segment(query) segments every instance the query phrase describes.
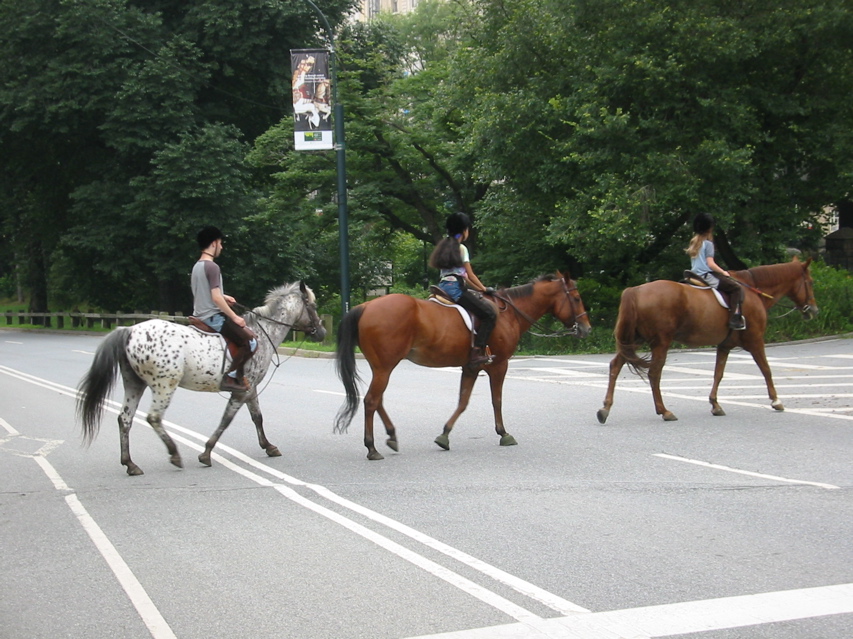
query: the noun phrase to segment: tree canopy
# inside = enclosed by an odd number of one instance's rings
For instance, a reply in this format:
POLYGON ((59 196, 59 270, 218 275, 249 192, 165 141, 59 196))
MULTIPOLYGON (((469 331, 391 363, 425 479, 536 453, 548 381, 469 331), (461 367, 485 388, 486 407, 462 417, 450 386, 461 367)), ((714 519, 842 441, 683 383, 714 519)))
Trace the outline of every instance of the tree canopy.
MULTIPOLYGON (((815 248, 817 214, 850 199, 853 104, 853 0, 793 0, 780 4, 719 0, 423 0, 415 13, 353 24, 343 21, 350 0, 318 2, 337 28, 339 94, 345 106, 351 269, 354 288, 363 292, 393 277, 410 288, 424 283, 426 256, 451 211, 466 211, 475 221, 472 256, 488 283, 511 284, 560 267, 618 285, 681 273, 692 215, 705 210, 718 218, 723 261, 733 267, 778 261, 785 247, 815 248)), ((308 277, 327 299, 338 291, 335 158, 332 153, 293 151, 288 50, 320 44, 317 20, 302 2, 231 2, 0 0, 0 148, 2 152, 0 268, 25 263, 28 288, 36 306, 64 297, 119 308, 156 303, 174 309, 188 299, 186 276, 194 256, 191 236, 201 224, 216 223, 226 231, 226 272, 241 294, 255 297, 279 278, 308 277)))

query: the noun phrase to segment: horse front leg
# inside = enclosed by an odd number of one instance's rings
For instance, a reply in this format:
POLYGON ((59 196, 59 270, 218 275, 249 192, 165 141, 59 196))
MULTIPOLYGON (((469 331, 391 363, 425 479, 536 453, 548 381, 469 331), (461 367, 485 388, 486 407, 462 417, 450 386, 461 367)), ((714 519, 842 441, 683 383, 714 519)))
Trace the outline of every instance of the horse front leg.
POLYGON ((606 423, 611 408, 613 403, 616 381, 626 361, 621 354, 617 353, 615 357, 611 360, 609 367, 609 378, 607 391, 604 400, 602 408, 597 411, 597 419, 602 424, 606 423))
POLYGON ((713 385, 709 397, 709 401, 712 406, 712 415, 717 416, 726 416, 725 412, 719 404, 717 399, 718 389, 722 379, 729 354, 730 349, 719 346, 716 352, 716 358, 713 385))
POLYGON ((219 425, 216 430, 207 441, 205 445, 205 449, 198 457, 199 462, 206 466, 211 467, 211 454, 213 449, 223 433, 228 427, 241 406, 245 401, 245 393, 232 393, 231 397, 228 402, 219 425))
POLYGON ((779 399, 773 382, 770 368, 766 358, 764 343, 761 341, 747 349, 752 355, 755 362, 758 366, 765 380, 767 386, 768 394, 773 409, 779 411, 784 411, 784 406, 779 399))
POLYGON ((124 383, 125 395, 122 409, 118 417, 118 422, 120 434, 121 458, 121 464, 126 467, 127 474, 132 476, 145 474, 132 460, 129 451, 129 434, 137 408, 146 386, 134 373, 133 376, 124 376, 124 383))
POLYGON ((505 361, 498 365, 494 365, 487 370, 490 380, 490 386, 496 433, 500 436, 500 446, 506 446, 518 445, 514 437, 506 432, 503 422, 502 413, 502 389, 509 363, 505 361))
POLYGON ((678 418, 666 408, 663 402, 660 386, 662 371, 666 361, 669 344, 659 344, 651 349, 651 363, 648 371, 648 375, 656 411, 666 421, 677 421, 678 418))
POLYGON ((256 428, 259 445, 266 453, 270 457, 277 457, 281 456, 281 451, 267 440, 263 426, 263 417, 259 405, 257 391, 254 386, 246 402, 252 420, 256 428))
POLYGON ((466 409, 469 402, 471 393, 478 376, 479 371, 471 371, 464 366, 460 383, 460 388, 458 404, 456 409, 445 425, 442 433, 433 441, 440 447, 445 450, 450 450, 449 435, 457 419, 466 409))

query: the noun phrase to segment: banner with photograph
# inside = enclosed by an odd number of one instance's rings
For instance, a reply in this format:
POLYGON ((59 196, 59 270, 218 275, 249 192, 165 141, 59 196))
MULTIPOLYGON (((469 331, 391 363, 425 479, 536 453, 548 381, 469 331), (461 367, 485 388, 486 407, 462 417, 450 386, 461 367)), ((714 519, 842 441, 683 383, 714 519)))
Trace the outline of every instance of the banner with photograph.
POLYGON ((334 148, 331 106, 331 84, 329 76, 329 51, 324 49, 300 49, 291 51, 293 110, 294 124, 294 140, 296 150, 325 150, 334 148))

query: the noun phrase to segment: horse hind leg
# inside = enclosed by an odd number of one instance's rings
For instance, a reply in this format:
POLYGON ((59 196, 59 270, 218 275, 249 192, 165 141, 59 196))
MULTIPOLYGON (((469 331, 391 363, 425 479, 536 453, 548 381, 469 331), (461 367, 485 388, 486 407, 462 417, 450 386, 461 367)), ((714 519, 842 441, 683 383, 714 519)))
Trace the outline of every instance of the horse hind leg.
POLYGON ((652 350, 652 355, 651 364, 648 371, 648 375, 657 414, 661 415, 664 421, 677 421, 678 419, 673 413, 666 408, 663 402, 660 386, 663 368, 666 361, 669 343, 656 345, 652 350))
POLYGON ((126 467, 127 475, 134 476, 144 474, 141 468, 132 461, 129 450, 129 434, 138 405, 147 385, 131 371, 132 375, 127 375, 123 369, 123 374, 125 394, 122 408, 119 414, 118 418, 121 452, 121 464, 126 467))
POLYGON ((395 428, 387 412, 384 407, 384 401, 377 407, 377 411, 384 426, 388 437, 385 444, 394 451, 399 453, 399 447, 395 428))
MULTIPOLYGON (((381 371, 376 369, 367 392, 363 400, 364 408, 364 444, 368 451, 367 459, 372 460, 381 460, 385 458, 376 450, 373 432, 374 415, 378 410, 383 421, 387 415, 382 402, 384 391, 387 387, 390 376, 390 371, 381 371)), ((392 425, 389 434, 394 432, 392 425)), ((388 427, 390 421, 386 423, 386 430, 388 427)), ((396 441, 396 435, 393 440, 396 441)))
POLYGON ((146 419, 149 424, 158 435, 167 447, 170 462, 176 467, 183 468, 181 457, 174 442, 162 425, 162 416, 167 408, 176 389, 177 383, 166 385, 165 388, 160 386, 152 387, 153 397, 151 407, 146 419))
POLYGON ((600 424, 605 424, 610 412, 613 403, 616 381, 626 361, 622 355, 617 353, 615 357, 611 360, 609 367, 609 375, 608 386, 602 408, 597 411, 597 418, 600 424))

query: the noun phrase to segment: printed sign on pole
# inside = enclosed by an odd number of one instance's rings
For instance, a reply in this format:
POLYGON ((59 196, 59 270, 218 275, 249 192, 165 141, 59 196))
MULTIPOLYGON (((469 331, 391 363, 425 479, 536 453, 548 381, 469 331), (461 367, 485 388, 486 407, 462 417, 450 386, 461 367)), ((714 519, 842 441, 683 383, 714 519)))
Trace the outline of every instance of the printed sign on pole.
POLYGON ((293 110, 295 150, 326 150, 334 148, 333 137, 331 91, 331 84, 329 76, 329 51, 324 49, 300 49, 291 51, 293 110))

